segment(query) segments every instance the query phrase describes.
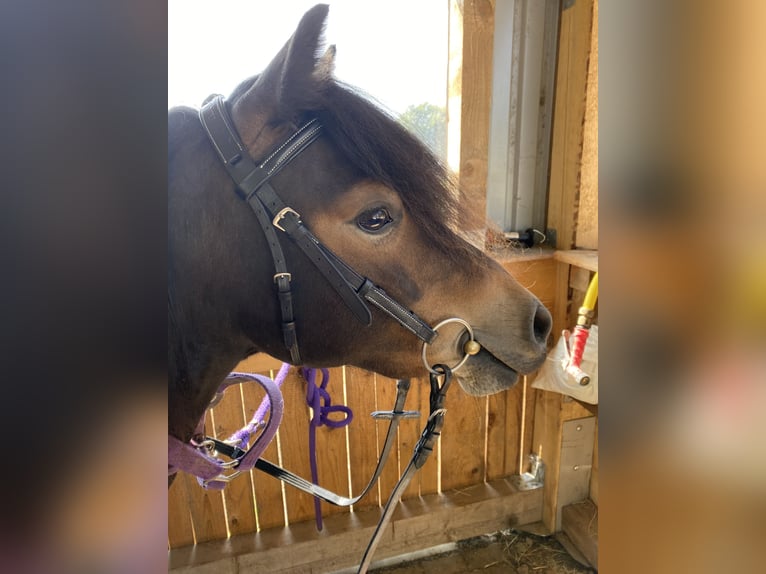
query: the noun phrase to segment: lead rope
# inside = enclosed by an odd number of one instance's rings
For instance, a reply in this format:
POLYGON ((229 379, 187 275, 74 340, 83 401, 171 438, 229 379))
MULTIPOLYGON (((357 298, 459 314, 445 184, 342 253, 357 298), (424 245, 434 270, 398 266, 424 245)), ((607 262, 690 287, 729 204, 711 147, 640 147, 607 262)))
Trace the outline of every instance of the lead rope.
POLYGON ((384 508, 382 516, 366 549, 356 574, 365 574, 369 567, 374 553, 390 520, 397 505, 400 501, 404 491, 417 471, 424 465, 433 450, 434 445, 440 434, 446 410, 443 405, 452 377, 452 370, 445 365, 439 364, 431 368, 430 383, 429 418, 419 440, 414 449, 413 455, 409 463, 391 494, 384 508))
MULTIPOLYGON (((251 420, 247 425, 230 436, 225 442, 235 445, 242 449, 246 449, 249 443, 253 433, 264 426, 267 413, 271 407, 271 401, 267 394, 262 400, 251 420)), ((278 389, 282 386, 289 370, 289 364, 283 363, 274 381, 278 389)))
MULTIPOLYGON (((304 368, 300 371, 307 383, 306 390, 306 401, 312 412, 309 427, 309 454, 312 483, 319 484, 316 449, 316 431, 319 426, 326 426, 332 429, 346 427, 353 419, 353 411, 345 405, 333 405, 327 386, 330 380, 328 369, 304 368), (339 413, 344 413, 344 418, 340 420, 334 420, 330 418, 331 413, 339 413), (323 375, 320 385, 316 384, 318 370, 323 375)), ((318 532, 323 529, 323 525, 321 509, 321 499, 315 495, 314 500, 315 519, 318 532)))

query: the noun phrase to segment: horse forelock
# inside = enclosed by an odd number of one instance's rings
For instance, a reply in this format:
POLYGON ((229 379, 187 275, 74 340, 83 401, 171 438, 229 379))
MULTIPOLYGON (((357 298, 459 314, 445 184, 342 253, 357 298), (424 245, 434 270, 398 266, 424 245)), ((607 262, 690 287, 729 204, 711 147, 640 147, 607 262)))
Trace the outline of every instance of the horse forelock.
POLYGON ((470 207, 460 201, 461 193, 456 180, 444 163, 420 140, 410 132, 391 115, 352 87, 334 81, 323 91, 322 108, 314 112, 323 125, 323 133, 346 159, 366 177, 390 187, 398 193, 410 216, 431 240, 434 248, 438 249, 451 258, 458 260, 475 259, 476 251, 460 237, 457 227, 460 221, 473 223, 484 219, 478 214, 470 214, 470 207))

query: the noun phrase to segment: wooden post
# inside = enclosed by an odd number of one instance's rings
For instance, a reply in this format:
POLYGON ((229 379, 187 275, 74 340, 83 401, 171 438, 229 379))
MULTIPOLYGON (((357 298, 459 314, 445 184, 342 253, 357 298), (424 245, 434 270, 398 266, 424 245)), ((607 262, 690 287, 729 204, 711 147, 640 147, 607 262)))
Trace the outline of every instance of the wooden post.
POLYGON ((486 192, 488 168, 489 130, 492 84, 492 67, 494 24, 494 0, 451 0, 449 18, 449 62, 448 66, 449 84, 447 111, 448 127, 448 164, 458 173, 460 185, 472 207, 482 214, 486 213, 486 192))
MULTIPOLYGON (((581 179, 586 100, 594 18, 594 0, 578 0, 561 13, 551 156, 547 227, 557 231, 557 249, 568 250, 574 248, 581 179)), ((537 398, 533 446, 543 445, 543 462, 547 465, 543 505, 543 524, 551 533, 559 528, 559 483, 561 467, 561 453, 564 423, 575 418, 587 417, 592 414, 578 403, 559 394, 541 391, 537 398)), ((553 310, 553 335, 556 340, 566 326, 569 301, 569 263, 558 262, 556 274, 556 295, 553 310)))

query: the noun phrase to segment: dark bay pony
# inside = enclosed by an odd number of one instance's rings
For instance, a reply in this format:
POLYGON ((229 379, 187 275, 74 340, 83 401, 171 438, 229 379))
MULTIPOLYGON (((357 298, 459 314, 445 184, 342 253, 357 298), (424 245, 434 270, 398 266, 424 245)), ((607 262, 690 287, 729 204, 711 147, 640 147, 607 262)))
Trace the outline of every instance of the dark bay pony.
MULTIPOLYGON (((498 264, 460 237, 455 228, 459 195, 446 170, 427 148, 384 112, 332 77, 334 46, 319 57, 318 47, 328 7, 320 4, 306 13, 292 37, 261 74, 244 81, 228 97, 225 104, 234 129, 256 163, 263 160, 313 118, 323 127, 320 136, 271 179, 271 185, 320 241, 362 276, 366 277, 432 326, 448 317, 459 317, 471 325, 482 350, 470 358, 457 375, 464 391, 475 396, 498 392, 515 384, 519 374, 536 370, 544 360, 551 321, 549 312, 498 264)), ((229 176, 202 126, 197 110, 181 107, 168 111, 168 171, 169 179, 168 248, 169 434, 187 442, 222 380, 243 358, 260 351, 290 363, 291 355, 283 342, 281 306, 275 293, 274 264, 261 227, 229 176)), ((290 268, 295 327, 302 363, 312 366, 353 365, 394 378, 425 376, 426 372, 421 355, 422 341, 373 305, 371 325, 361 324, 339 295, 295 243, 279 232, 280 243, 290 268)), ((463 356, 464 328, 457 323, 446 325, 428 348, 428 363, 456 364, 463 356)), ((246 49, 222 54, 246 62, 246 49)))

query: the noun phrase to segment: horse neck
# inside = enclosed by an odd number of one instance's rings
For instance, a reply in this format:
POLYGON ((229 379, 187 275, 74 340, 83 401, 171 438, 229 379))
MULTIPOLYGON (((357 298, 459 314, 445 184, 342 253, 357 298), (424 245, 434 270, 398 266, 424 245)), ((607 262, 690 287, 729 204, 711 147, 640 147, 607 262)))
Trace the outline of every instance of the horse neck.
POLYGON ((228 375, 247 352, 235 343, 239 338, 234 336, 223 336, 195 326, 178 324, 178 318, 169 313, 168 326, 168 399, 169 433, 184 441, 190 439, 195 429, 224 378, 228 375))

